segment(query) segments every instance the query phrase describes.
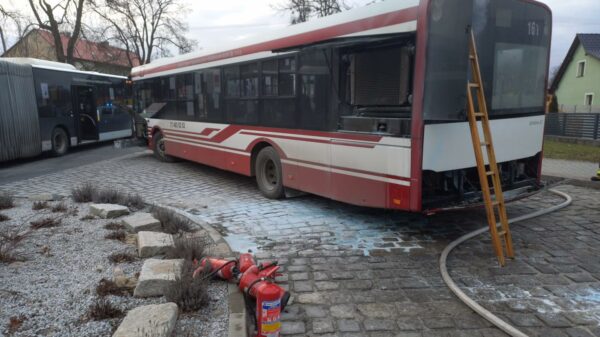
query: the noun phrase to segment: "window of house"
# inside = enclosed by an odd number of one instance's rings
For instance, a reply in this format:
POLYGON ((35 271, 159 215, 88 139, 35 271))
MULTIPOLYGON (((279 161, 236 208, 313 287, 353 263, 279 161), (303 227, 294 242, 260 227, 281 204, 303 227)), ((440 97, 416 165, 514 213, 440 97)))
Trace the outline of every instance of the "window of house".
POLYGON ((585 68, 586 62, 584 61, 579 61, 578 64, 577 73, 577 77, 583 77, 585 74, 585 68))
POLYGON ((592 104, 593 106, 593 98, 594 94, 590 94, 592 93, 588 94, 585 94, 585 105, 591 106, 592 104))

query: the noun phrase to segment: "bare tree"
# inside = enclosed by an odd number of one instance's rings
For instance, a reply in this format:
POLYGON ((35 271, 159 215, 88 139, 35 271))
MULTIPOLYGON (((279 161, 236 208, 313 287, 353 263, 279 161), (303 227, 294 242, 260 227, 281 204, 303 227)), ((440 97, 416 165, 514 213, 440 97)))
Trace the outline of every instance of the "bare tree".
POLYGON ((103 29, 107 40, 115 40, 127 50, 130 65, 134 65, 130 52, 136 56, 141 64, 149 63, 153 58, 170 55, 170 48, 175 47, 182 53, 190 52, 196 44, 195 40, 188 39, 185 35, 188 29, 180 14, 185 13, 185 9, 180 0, 97 0, 94 4, 94 11, 109 25, 103 29))
POLYGON ((85 0, 69 0, 61 1, 54 5, 52 5, 45 0, 29 0, 31 9, 39 27, 49 31, 53 35, 55 53, 58 62, 74 64, 74 54, 75 46, 81 30, 81 22, 85 0), (68 35, 67 49, 65 54, 62 40, 61 33, 66 31, 69 26, 71 28, 67 35, 68 35))
POLYGON ((285 0, 284 4, 278 4, 273 7, 276 9, 283 12, 291 12, 291 23, 295 24, 308 21, 312 17, 322 17, 337 13, 350 8, 349 6, 345 4, 344 0, 285 0))

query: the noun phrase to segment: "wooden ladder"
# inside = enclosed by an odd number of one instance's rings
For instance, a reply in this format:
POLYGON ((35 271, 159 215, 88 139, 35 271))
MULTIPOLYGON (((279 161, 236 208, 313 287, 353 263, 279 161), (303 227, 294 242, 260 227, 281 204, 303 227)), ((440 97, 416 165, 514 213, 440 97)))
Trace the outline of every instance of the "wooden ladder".
POLYGON ((468 83, 467 88, 468 107, 467 111, 473 145, 483 198, 485 205, 491 238, 495 253, 501 266, 505 265, 504 249, 500 239, 503 239, 508 258, 514 258, 514 254, 511 234, 507 217, 499 170, 497 165, 489 122, 488 112, 485 98, 474 34, 471 29, 470 36, 469 59, 471 67, 471 79, 468 83), (488 162, 487 168, 484 160, 482 147, 486 147, 488 162), (483 142, 480 138, 478 123, 480 120, 483 131, 483 142), (480 109, 476 109, 472 90, 476 90, 476 102, 480 109), (500 232, 497 225, 497 216, 501 226, 500 232), (492 186, 490 186, 490 177, 492 181, 492 186))

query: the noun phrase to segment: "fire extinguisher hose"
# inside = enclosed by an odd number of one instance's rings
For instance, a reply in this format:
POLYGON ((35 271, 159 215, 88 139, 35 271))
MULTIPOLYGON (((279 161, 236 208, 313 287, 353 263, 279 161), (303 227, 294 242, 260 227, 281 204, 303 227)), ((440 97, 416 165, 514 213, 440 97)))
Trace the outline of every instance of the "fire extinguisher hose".
MULTIPOLYGON (((448 256, 452 250, 462 243, 468 240, 488 231, 488 226, 479 229, 465 235, 450 243, 443 251, 440 257, 440 270, 443 280, 451 291, 463 302, 478 314, 503 331, 513 337, 527 337, 527 335, 508 323, 499 318, 467 296, 456 284, 449 275, 447 268, 446 261, 448 256)), ((513 219, 509 219, 509 223, 512 224, 554 212, 568 206, 572 203, 572 199, 568 194, 551 188, 549 191, 566 199, 560 204, 556 205, 527 214, 518 217, 513 219)))

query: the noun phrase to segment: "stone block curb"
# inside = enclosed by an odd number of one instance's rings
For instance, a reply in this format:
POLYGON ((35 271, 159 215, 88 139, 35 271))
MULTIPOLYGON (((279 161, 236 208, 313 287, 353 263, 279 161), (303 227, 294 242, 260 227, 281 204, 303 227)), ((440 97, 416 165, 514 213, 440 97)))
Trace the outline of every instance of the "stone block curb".
POLYGON ((90 204, 89 210, 90 214, 98 216, 105 219, 116 218, 120 216, 129 214, 129 209, 125 206, 120 205, 116 204, 90 204))
POLYGON ((154 256, 167 254, 174 246, 174 242, 173 237, 171 234, 149 231, 140 231, 137 235, 137 241, 138 253, 139 257, 143 258, 154 257, 154 256))
POLYGON ((159 232, 162 230, 160 221, 153 217, 152 214, 144 212, 137 212, 133 214, 125 217, 120 221, 129 231, 133 233, 137 233, 141 231, 146 231, 159 232))
POLYGON ((137 307, 129 311, 124 319, 115 332, 111 337, 141 337, 146 335, 156 337, 166 337, 171 336, 176 324, 178 315, 178 308, 176 303, 169 303, 148 305, 137 307))
MULTIPOLYGON (((250 326, 250 322, 243 297, 236 285, 232 284, 228 284, 228 291, 229 315, 228 337, 247 337, 250 335, 248 331, 250 326)), ((234 257, 235 255, 221 234, 206 222, 197 220, 187 212, 181 210, 170 206, 161 206, 154 204, 149 204, 152 206, 165 208, 171 210, 179 215, 184 217, 193 223, 199 226, 207 232, 222 255, 221 257, 234 257)))

